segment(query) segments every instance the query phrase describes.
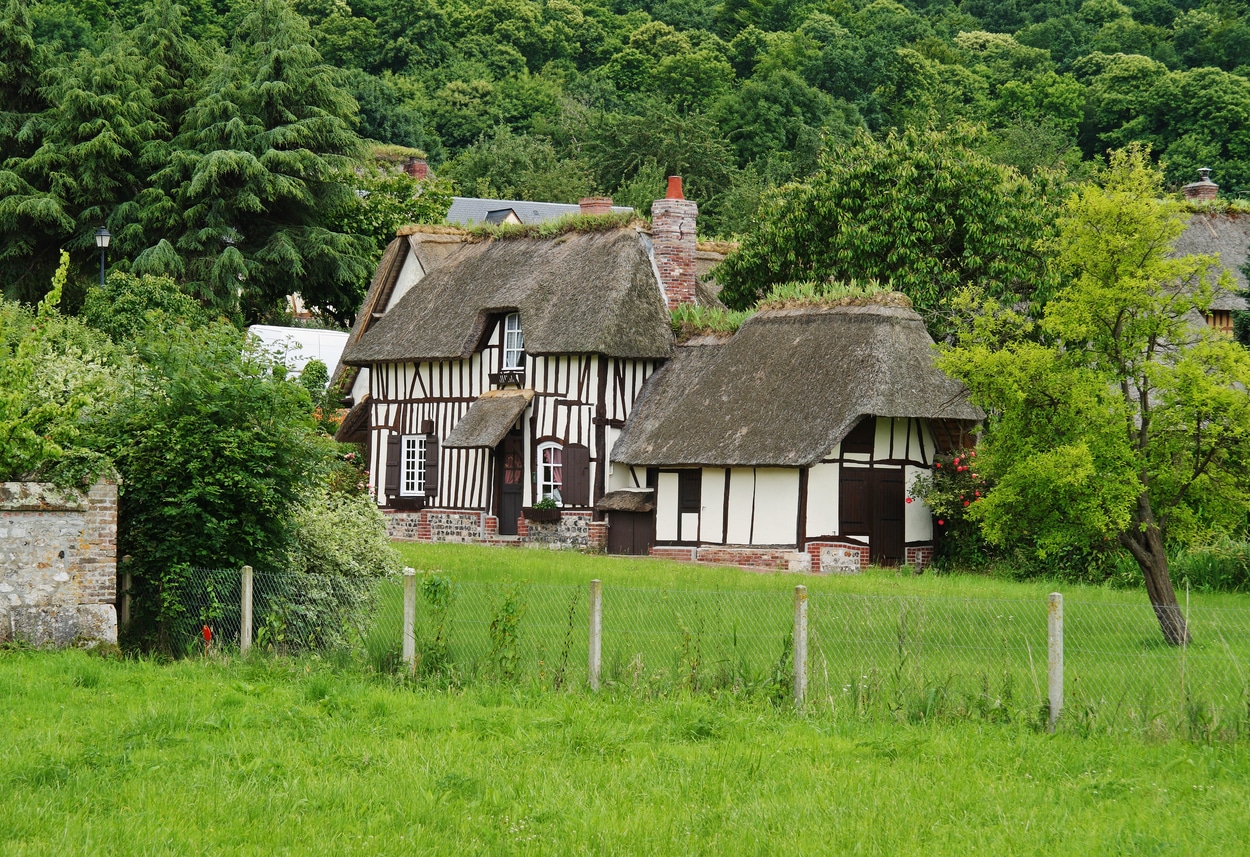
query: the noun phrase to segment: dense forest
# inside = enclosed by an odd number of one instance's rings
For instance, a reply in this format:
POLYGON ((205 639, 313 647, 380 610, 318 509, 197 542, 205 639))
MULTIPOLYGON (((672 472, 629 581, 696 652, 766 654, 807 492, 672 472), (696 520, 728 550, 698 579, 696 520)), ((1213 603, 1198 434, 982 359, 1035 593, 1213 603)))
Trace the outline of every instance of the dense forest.
POLYGON ((446 192, 567 202, 598 192, 646 212, 667 174, 680 173, 701 208, 700 231, 713 237, 744 234, 769 188, 812 175, 825 153, 895 131, 978 125, 977 155, 1048 181, 1083 178, 1108 149, 1146 142, 1173 188, 1196 178, 1196 167, 1209 166, 1225 192, 1250 191, 1250 9, 1232 0, 729 0, 233 0, 4 1, 0 30, 0 272, 7 294, 30 301, 44 292, 60 245, 74 251, 84 277, 94 258, 91 234, 104 223, 114 234, 113 259, 136 272, 175 276, 206 302, 227 303, 243 281, 253 303, 240 308, 251 319, 265 316, 296 275, 309 302, 346 321, 393 216, 433 216, 446 192), (444 183, 431 189, 424 206, 362 221, 356 183, 341 178, 371 150, 362 141, 421 150, 444 183))

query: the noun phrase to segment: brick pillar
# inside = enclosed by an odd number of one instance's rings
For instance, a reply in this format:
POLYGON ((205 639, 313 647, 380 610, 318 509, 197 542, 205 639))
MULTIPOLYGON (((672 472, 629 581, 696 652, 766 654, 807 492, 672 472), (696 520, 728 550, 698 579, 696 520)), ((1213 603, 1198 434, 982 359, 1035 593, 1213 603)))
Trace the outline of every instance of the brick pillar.
POLYGON ((404 171, 409 175, 419 180, 423 180, 427 178, 429 173, 428 163, 424 158, 411 158, 404 164, 404 171))
POLYGON ((588 549, 595 551, 601 551, 606 549, 607 543, 607 522, 603 521, 592 521, 588 525, 588 549))
POLYGON ((652 208, 652 235, 654 259, 668 307, 672 309, 681 304, 695 303, 696 272, 695 267, 697 203, 684 199, 680 177, 669 177, 669 189, 666 198, 654 201, 652 208))
POLYGON ((115 481, 101 479, 89 490, 86 500, 79 575, 78 632, 80 637, 116 643, 117 638, 117 616, 115 603, 117 590, 117 561, 118 487, 115 481))

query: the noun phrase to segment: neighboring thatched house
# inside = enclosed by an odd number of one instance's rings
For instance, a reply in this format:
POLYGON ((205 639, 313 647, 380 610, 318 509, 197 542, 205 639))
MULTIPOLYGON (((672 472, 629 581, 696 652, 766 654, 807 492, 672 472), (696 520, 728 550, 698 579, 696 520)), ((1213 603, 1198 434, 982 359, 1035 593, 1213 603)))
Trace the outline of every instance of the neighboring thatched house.
POLYGON ((1174 250, 1177 256, 1204 254, 1219 255, 1221 269, 1229 273, 1233 282, 1233 291, 1217 288, 1206 318, 1208 324, 1215 329, 1230 335, 1233 331, 1232 311, 1247 310, 1247 302, 1239 293, 1247 290, 1247 280, 1244 269, 1247 259, 1247 249, 1250 244, 1250 214, 1231 212, 1199 212, 1192 215, 1186 228, 1176 242, 1174 250))
POLYGON ((626 490, 608 495, 599 508, 608 512, 611 542, 627 543, 634 529, 654 527, 655 553, 683 558, 769 566, 857 569, 872 562, 926 564, 932 555, 933 523, 927 507, 906 501, 906 492, 918 474, 932 467, 934 454, 969 443, 968 433, 983 414, 966 400, 966 388, 932 366, 932 342, 920 317, 908 307, 867 305, 766 311, 751 318, 729 339, 706 337, 677 348, 674 357, 647 384, 615 449, 612 485, 626 490))

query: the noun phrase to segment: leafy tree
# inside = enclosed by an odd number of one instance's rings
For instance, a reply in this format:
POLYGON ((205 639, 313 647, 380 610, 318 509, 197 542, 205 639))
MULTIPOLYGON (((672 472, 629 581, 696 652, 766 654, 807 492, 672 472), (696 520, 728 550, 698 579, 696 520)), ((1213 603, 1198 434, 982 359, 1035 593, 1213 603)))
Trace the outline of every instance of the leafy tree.
POLYGON ((386 246, 394 237, 398 228, 404 225, 442 223, 451 204, 451 187, 446 180, 434 179, 418 180, 404 173, 381 169, 356 169, 342 180, 352 183, 357 192, 345 200, 345 205, 326 221, 340 232, 359 236, 371 242, 370 265, 376 264, 386 246))
POLYGON ((846 147, 827 150, 820 159, 820 170, 807 181, 784 186, 768 199, 760 211, 758 228, 746 235, 740 249, 719 266, 722 299, 733 308, 746 309, 778 283, 806 280, 851 279, 892 281, 937 328, 951 296, 962 286, 974 283, 991 294, 1045 299, 1049 280, 1045 257, 1037 243, 1050 232, 1052 215, 1044 189, 973 150, 980 133, 964 127, 947 131, 903 131, 878 142, 864 133, 846 147))
POLYGON ((472 196, 571 203, 591 193, 593 181, 587 165, 579 160, 561 158, 550 141, 539 137, 517 135, 501 124, 490 136, 485 135, 454 159, 446 164, 440 174, 456 183, 462 193, 472 196))
POLYGON ((1065 282, 1036 325, 1000 303, 989 301, 938 364, 964 382, 988 415, 976 466, 996 486, 971 508, 991 543, 1028 545, 1040 555, 1106 538, 1116 540, 1138 563, 1165 639, 1174 646, 1190 639, 1169 573, 1166 544, 1244 529, 1250 498, 1245 482, 1250 461, 1250 352, 1208 330, 1199 313, 1210 301, 1210 257, 1170 258, 1169 248, 1185 226, 1179 203, 1162 201, 1162 176, 1141 147, 1115 152, 1099 186, 1084 186, 1067 201, 1059 221, 1058 262, 1065 282))
POLYGON ((210 321, 200 305, 188 295, 181 291, 175 281, 169 278, 148 275, 138 276, 125 272, 111 272, 103 287, 93 287, 87 293, 80 317, 85 324, 108 335, 115 343, 122 344, 172 324, 183 323, 193 326, 202 326, 210 321))
POLYGON ((107 469, 107 461, 91 441, 120 387, 110 362, 112 355, 105 339, 76 320, 62 316, 58 309, 69 268, 68 254, 64 252, 51 289, 34 312, 18 303, 0 300, 0 481, 42 479, 78 486, 107 469))

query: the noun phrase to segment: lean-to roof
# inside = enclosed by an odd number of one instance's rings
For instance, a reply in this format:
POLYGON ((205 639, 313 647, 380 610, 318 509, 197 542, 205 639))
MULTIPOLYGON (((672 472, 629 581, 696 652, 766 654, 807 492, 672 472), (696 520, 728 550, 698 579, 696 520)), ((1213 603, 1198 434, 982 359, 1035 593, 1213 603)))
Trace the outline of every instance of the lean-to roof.
POLYGON ((977 421, 984 415, 966 399, 966 387, 933 367, 932 342, 919 315, 910 309, 875 305, 814 309, 773 310, 754 316, 722 344, 687 345, 676 349, 673 358, 647 383, 611 455, 613 461, 646 466, 807 466, 822 460, 864 415, 977 421))

